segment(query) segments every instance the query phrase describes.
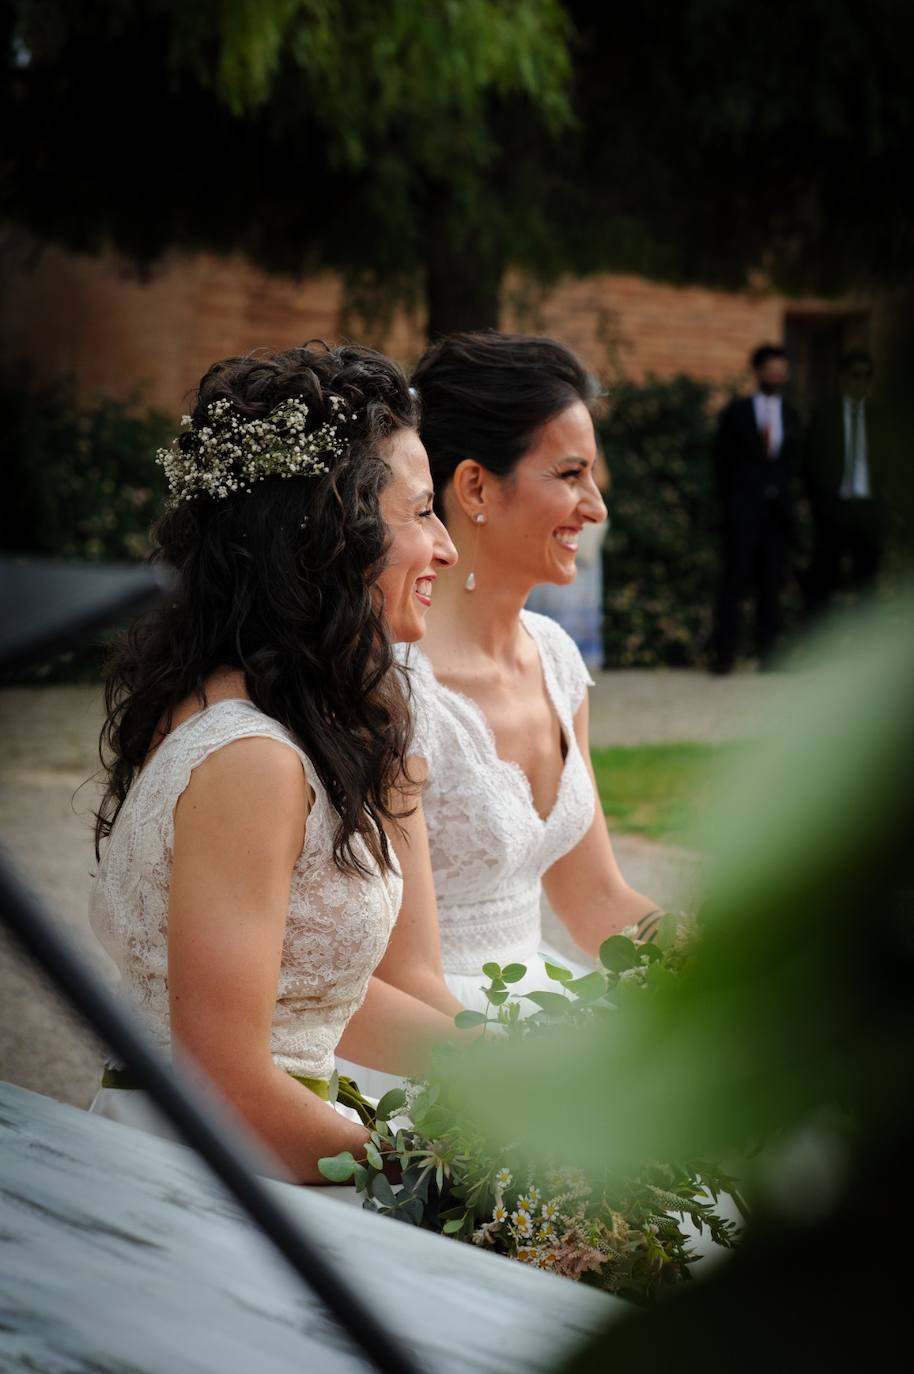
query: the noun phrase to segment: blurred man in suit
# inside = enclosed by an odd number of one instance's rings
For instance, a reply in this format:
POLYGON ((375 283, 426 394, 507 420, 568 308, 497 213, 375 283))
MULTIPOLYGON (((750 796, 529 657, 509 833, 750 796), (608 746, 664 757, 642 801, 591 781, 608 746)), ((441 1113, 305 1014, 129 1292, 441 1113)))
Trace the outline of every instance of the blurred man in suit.
POLYGON ((847 560, 850 586, 867 591, 875 583, 882 557, 883 523, 881 504, 882 446, 878 422, 868 398, 873 378, 872 358, 864 349, 852 349, 842 356, 839 375, 840 392, 816 412, 810 424, 803 452, 803 475, 814 523, 815 543, 809 578, 809 600, 812 611, 824 611, 842 580, 842 565, 847 560))
POLYGON ((730 673, 738 650, 742 599, 751 594, 755 604, 755 645, 762 667, 768 667, 781 629, 781 593, 793 523, 792 480, 798 460, 799 426, 798 415, 782 395, 788 379, 787 357, 784 348, 766 343, 755 350, 750 360, 756 383, 753 395, 732 400, 720 414, 713 449, 713 465, 720 510, 721 563, 712 646, 711 671, 718 674, 730 673))

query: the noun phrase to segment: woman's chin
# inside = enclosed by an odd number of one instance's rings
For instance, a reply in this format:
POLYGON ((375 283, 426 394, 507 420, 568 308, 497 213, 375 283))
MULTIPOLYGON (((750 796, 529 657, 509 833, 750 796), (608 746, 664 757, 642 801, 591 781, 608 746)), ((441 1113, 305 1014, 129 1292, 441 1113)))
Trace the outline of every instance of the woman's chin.
POLYGON ((388 632, 392 643, 413 643, 422 639, 426 631, 425 616, 417 619, 412 619, 393 625, 388 624, 388 632))
POLYGON ((548 579, 543 579, 560 586, 569 585, 575 581, 577 576, 577 563, 572 561, 559 567, 553 567, 551 574, 548 579))

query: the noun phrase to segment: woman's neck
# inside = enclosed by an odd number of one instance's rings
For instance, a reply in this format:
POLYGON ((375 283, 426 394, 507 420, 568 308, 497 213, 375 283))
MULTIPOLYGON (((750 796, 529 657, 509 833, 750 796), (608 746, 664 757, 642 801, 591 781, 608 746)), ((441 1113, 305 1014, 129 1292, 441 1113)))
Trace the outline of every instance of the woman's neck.
POLYGON ((475 590, 468 591, 465 584, 470 567, 464 556, 457 565, 440 573, 434 588, 432 608, 428 616, 428 629, 421 646, 434 665, 443 667, 470 651, 508 667, 516 666, 522 632, 519 616, 530 589, 512 583, 501 573, 477 560, 475 590))

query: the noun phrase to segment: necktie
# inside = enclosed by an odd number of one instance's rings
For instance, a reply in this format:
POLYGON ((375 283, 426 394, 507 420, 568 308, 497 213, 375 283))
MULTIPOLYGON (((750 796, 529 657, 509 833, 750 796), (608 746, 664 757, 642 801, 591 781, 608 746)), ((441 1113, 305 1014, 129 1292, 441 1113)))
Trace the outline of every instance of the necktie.
POLYGON ((774 457, 774 426, 773 401, 771 397, 766 397, 764 403, 764 417, 761 431, 767 457, 770 459, 774 457))

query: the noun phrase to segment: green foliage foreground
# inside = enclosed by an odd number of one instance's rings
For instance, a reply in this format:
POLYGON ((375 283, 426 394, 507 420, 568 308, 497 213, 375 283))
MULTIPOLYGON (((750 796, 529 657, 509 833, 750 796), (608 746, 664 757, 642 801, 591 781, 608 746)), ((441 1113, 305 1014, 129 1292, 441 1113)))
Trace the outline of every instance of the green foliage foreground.
POLYGON ((575 1372, 626 1367, 709 1370, 736 1362, 741 1370, 824 1368, 858 1358, 879 1369, 903 1368, 908 1260, 903 1198, 914 1140, 914 933, 910 857, 914 802, 909 773, 914 753, 914 597, 909 596, 872 618, 843 625, 844 651, 798 681, 787 726, 746 759, 716 813, 713 832, 719 858, 716 886, 703 916, 702 954, 689 971, 622 1016, 587 1029, 500 1046, 498 1057, 455 1057, 451 1085, 467 1118, 490 1140, 523 1139, 534 1162, 556 1157, 581 1168, 632 1171, 651 1158, 722 1158, 762 1146, 746 1186, 752 1217, 745 1241, 727 1264, 641 1319, 624 1320, 569 1365, 575 1372))
POLYGON ((690 1278, 692 1265, 714 1244, 727 1249, 735 1243, 739 1227, 721 1210, 721 1194, 734 1191, 734 1180, 719 1167, 703 1160, 650 1159, 626 1174, 609 1168, 582 1170, 558 1156, 532 1165, 524 1137, 487 1138, 449 1088, 449 1055, 475 1053, 485 1074, 489 1056, 497 1054, 503 1039, 491 1045, 491 1034, 535 1045, 556 1026, 581 1032, 629 1013, 683 973, 697 956, 690 924, 669 913, 662 920, 654 943, 638 946, 626 934, 609 937, 600 950, 601 967, 578 977, 561 965, 545 964, 551 987, 517 992, 527 973, 526 965, 486 963, 480 973, 487 1011, 464 1010, 454 1019, 459 1027, 483 1032, 473 1046, 441 1048, 425 1082, 385 1094, 369 1122, 373 1133, 360 1159, 348 1152, 319 1161, 323 1174, 335 1182, 353 1180, 368 1209, 478 1246, 528 1265, 641 1302, 649 1301, 666 1288, 690 1278), (394 1191, 387 1170, 395 1165, 399 1187, 394 1191))

